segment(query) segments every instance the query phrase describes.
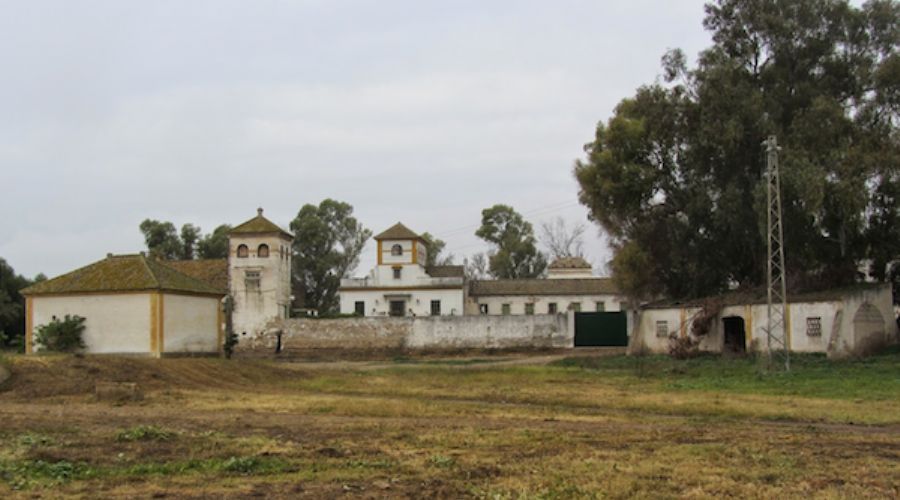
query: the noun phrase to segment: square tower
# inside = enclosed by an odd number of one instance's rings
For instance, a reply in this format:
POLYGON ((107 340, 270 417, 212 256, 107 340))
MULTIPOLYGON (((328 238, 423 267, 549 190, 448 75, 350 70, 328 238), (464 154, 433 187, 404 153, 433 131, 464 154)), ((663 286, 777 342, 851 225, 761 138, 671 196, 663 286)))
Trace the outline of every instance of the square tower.
POLYGON ((234 332, 238 335, 257 333, 263 330, 270 319, 289 317, 291 302, 291 262, 293 235, 264 217, 263 209, 259 207, 257 216, 232 229, 229 234, 229 289, 234 301, 232 317, 234 332))

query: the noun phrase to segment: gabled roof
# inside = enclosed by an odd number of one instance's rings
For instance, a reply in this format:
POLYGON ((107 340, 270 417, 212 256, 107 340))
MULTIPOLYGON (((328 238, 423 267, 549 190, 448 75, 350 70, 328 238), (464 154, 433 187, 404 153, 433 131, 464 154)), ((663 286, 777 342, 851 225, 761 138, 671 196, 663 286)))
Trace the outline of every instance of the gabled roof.
POLYGON ((227 259, 202 259, 198 260, 164 261, 166 265, 182 273, 206 283, 221 291, 224 295, 228 293, 228 263, 227 259))
POLYGON ((225 295, 225 291, 174 269, 161 262, 142 254, 120 255, 115 256, 110 254, 107 258, 63 275, 33 285, 22 290, 22 295, 47 295, 85 293, 108 293, 142 291, 157 291, 180 292, 218 296, 225 295))
POLYGON ((293 235, 276 224, 264 217, 262 208, 257 209, 258 214, 257 216, 237 226, 230 231, 228 235, 241 234, 281 234, 293 240, 293 235))
POLYGON ((399 222, 398 223, 373 238, 376 240, 419 240, 424 241, 422 237, 411 230, 399 222))
MULTIPOLYGON (((692 299, 680 300, 665 299, 649 303, 640 307, 643 309, 658 309, 703 307, 707 303, 714 302, 724 306, 756 305, 767 303, 767 290, 763 288, 752 288, 754 289, 737 290, 726 292, 719 295, 692 299)), ((788 290, 787 299, 788 304, 799 303, 830 302, 840 301, 851 295, 868 291, 876 290, 882 287, 890 288, 890 283, 860 283, 844 287, 820 290, 788 290)))
POLYGON ((562 257, 553 261, 548 267, 550 269, 592 269, 591 264, 581 257, 562 257))
POLYGON ((619 293, 610 278, 573 278, 568 279, 517 279, 495 280, 480 280, 472 281, 470 285, 470 295, 475 296, 528 295, 615 295, 619 293))
POLYGON ((431 266, 426 268, 427 274, 435 278, 443 278, 464 277, 464 266, 458 265, 445 265, 443 266, 431 266))

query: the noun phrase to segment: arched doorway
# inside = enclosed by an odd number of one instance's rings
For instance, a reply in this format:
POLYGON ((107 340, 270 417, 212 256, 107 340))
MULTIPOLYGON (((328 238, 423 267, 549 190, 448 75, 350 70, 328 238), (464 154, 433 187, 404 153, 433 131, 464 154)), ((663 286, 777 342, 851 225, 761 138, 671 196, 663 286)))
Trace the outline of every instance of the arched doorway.
POLYGON ((746 352, 746 340, 745 323, 743 318, 738 316, 723 317, 723 353, 742 354, 746 352))

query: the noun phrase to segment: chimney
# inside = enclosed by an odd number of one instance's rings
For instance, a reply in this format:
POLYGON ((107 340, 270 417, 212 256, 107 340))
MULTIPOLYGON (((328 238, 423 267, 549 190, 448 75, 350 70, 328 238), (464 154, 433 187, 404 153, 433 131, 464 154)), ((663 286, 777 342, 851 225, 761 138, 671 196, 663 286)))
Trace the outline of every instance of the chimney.
POLYGON ((262 216, 263 214, 263 208, 261 207, 260 206, 257 210, 258 216, 262 216))
POLYGON ((107 258, 111 258, 113 257, 113 253, 109 252, 108 254, 107 252, 107 258))

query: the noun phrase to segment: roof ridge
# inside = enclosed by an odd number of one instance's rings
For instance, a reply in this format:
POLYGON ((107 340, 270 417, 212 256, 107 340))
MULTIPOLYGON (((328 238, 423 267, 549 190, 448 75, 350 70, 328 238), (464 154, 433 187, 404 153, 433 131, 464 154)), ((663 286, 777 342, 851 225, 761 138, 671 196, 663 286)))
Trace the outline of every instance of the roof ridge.
POLYGON ((161 288, 161 284, 159 280, 153 271, 150 267, 147 256, 145 254, 141 253, 139 257, 149 275, 151 279, 155 284, 157 288, 161 288))

